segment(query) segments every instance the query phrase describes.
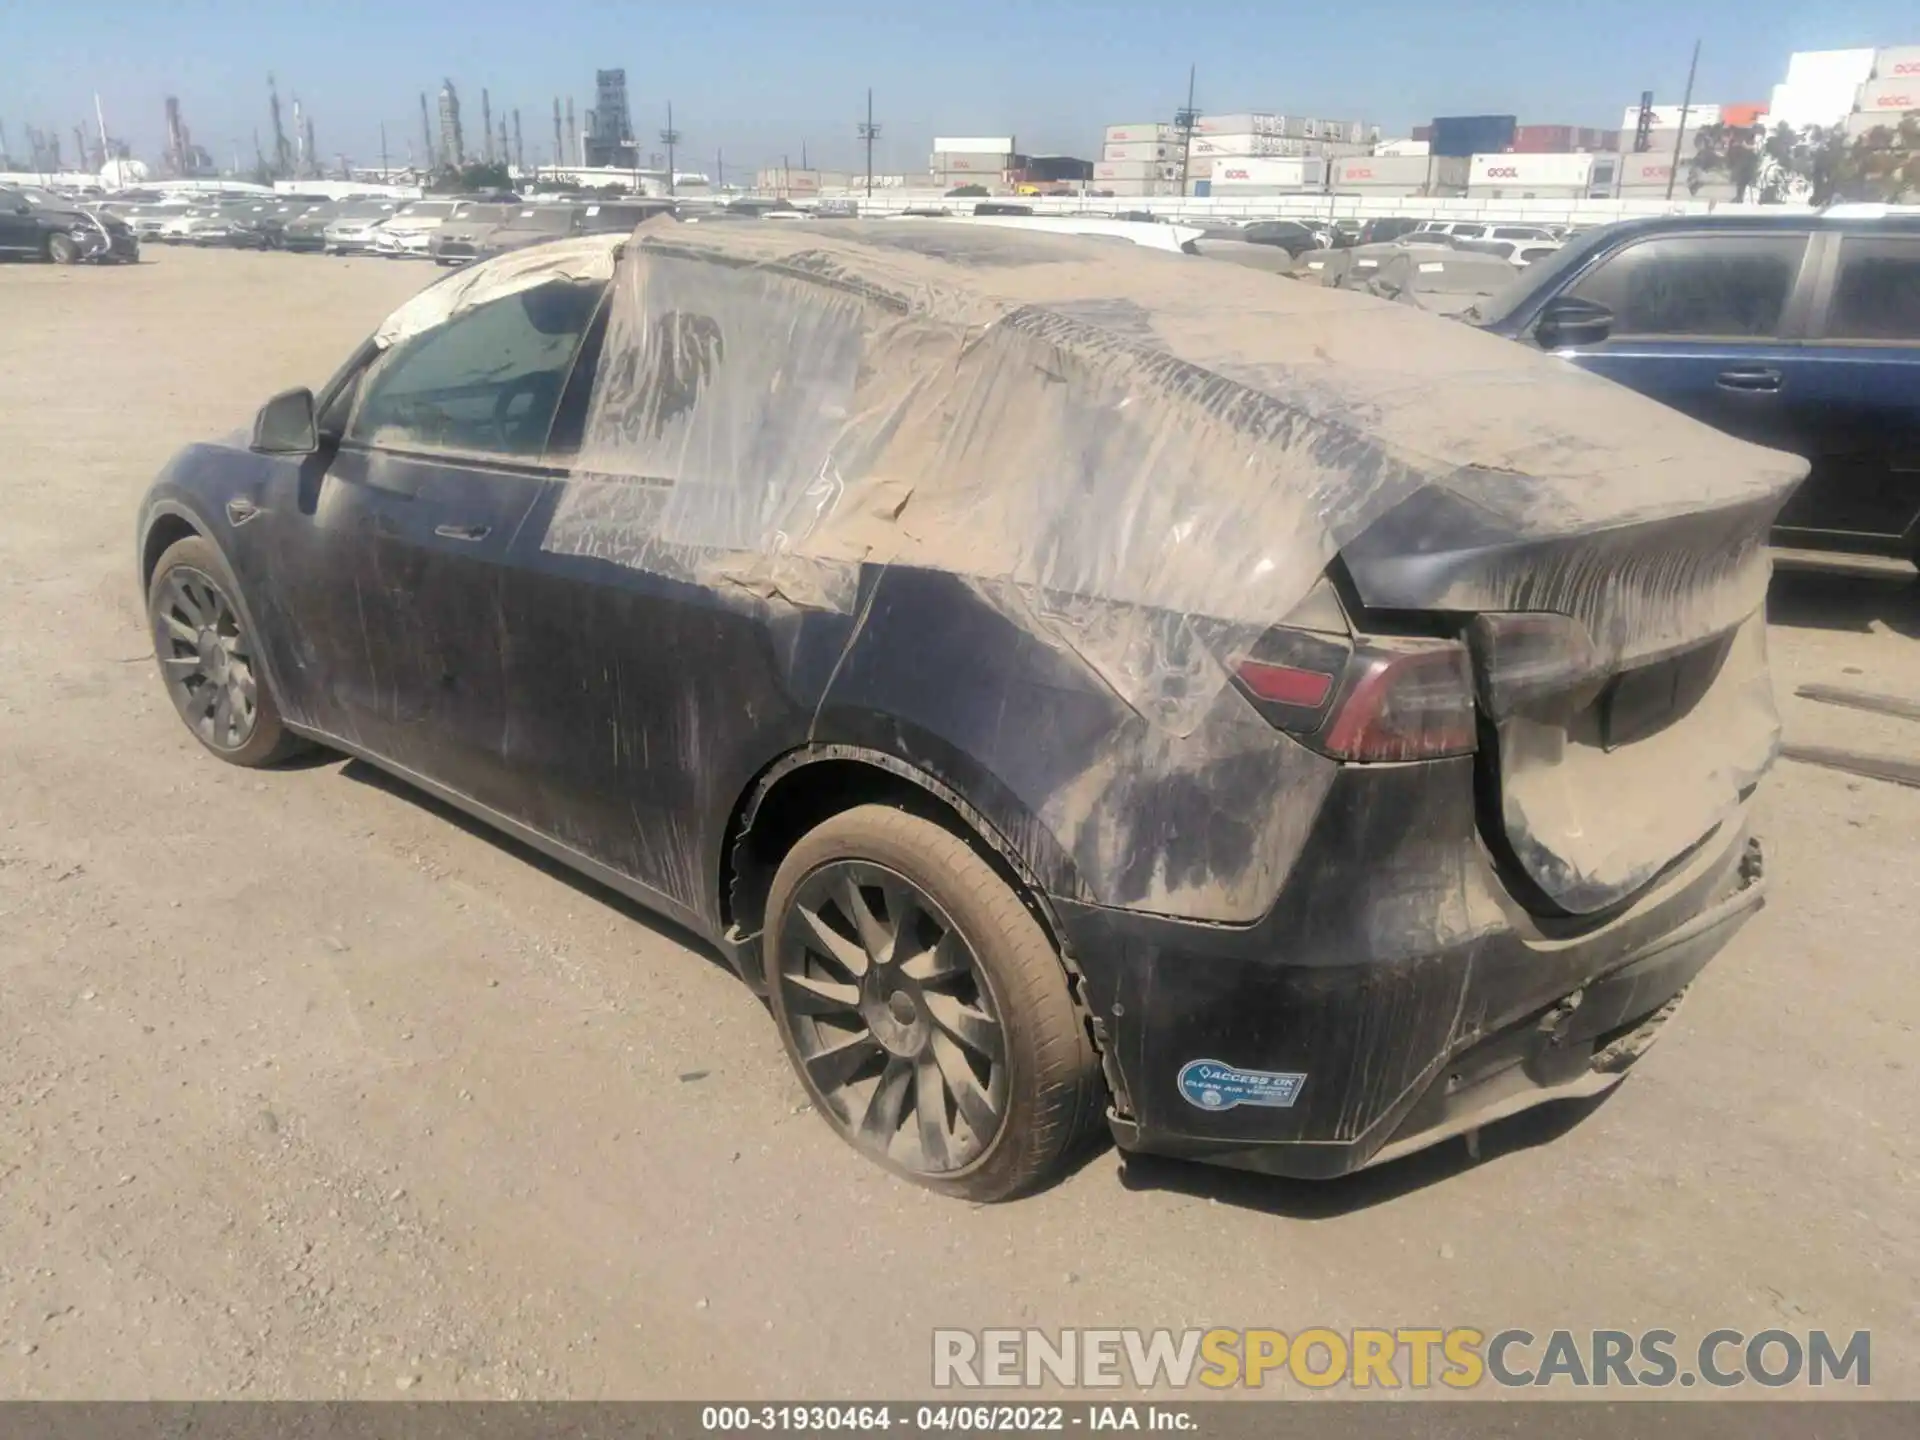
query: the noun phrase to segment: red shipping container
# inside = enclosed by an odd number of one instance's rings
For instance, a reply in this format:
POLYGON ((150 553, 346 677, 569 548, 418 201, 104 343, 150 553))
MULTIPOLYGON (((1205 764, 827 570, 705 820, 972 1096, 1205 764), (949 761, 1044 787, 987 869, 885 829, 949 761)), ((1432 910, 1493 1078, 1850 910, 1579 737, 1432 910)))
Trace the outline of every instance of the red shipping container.
POLYGON ((1573 127, 1558 125, 1524 125, 1516 127, 1511 148, 1514 153, 1565 153, 1573 148, 1573 127))

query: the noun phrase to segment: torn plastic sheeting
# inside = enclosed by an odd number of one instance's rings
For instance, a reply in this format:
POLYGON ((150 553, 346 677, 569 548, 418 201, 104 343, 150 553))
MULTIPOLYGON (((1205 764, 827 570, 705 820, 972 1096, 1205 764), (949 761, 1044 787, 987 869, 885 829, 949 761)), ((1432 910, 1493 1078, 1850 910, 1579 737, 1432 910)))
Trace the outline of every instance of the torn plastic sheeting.
POLYGON ((1451 250, 1432 252, 1422 249, 1403 251, 1369 272, 1351 271, 1358 286, 1369 293, 1448 317, 1458 316, 1510 286, 1520 270, 1502 257, 1451 250))
POLYGON ((1395 306, 1194 259, 1051 235, 899 222, 691 229, 657 221, 641 229, 620 260, 605 355, 579 468, 549 528, 546 548, 847 610, 861 563, 904 563, 1014 584, 1037 628, 1078 651, 1136 710, 1185 735, 1228 679, 1215 654, 1199 659, 1192 630, 1153 616, 1205 617, 1232 648, 1288 614, 1342 545, 1423 488, 1453 487, 1518 536, 1577 533, 1791 488, 1801 463, 1728 440, 1651 402, 1517 345, 1395 306))
POLYGON ((614 275, 616 253, 627 237, 612 233, 567 240, 508 255, 469 270, 459 271, 426 289, 391 314, 374 333, 374 342, 384 349, 445 323, 460 312, 553 281, 606 281, 614 275))
POLYGON ((1505 832, 1523 869, 1556 904, 1573 913, 1591 913, 1632 895, 1669 863, 1734 816, 1778 752, 1781 728, 1766 660, 1764 616, 1756 612, 1715 651, 1697 652, 1683 662, 1668 662, 1646 677, 1681 714, 1641 735, 1618 733, 1623 698, 1599 699, 1599 685, 1521 710, 1499 724, 1497 744, 1505 832), (1699 680, 1699 694, 1689 694, 1683 665, 1712 666, 1699 680))

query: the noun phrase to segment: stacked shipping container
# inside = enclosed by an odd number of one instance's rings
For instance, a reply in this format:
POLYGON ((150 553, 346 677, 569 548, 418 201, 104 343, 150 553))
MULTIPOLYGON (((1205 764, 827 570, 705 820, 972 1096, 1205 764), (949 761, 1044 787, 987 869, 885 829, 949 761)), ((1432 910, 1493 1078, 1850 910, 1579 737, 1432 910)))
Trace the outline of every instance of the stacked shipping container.
POLYGON ((1336 194, 1388 198, 1423 196, 1458 196, 1465 193, 1470 162, 1464 157, 1439 157, 1428 155, 1377 155, 1339 160, 1331 168, 1331 189, 1336 194))
POLYGON ((973 184, 995 189, 1006 184, 1008 172, 1020 167, 1012 137, 936 137, 929 167, 933 183, 943 191, 973 184))

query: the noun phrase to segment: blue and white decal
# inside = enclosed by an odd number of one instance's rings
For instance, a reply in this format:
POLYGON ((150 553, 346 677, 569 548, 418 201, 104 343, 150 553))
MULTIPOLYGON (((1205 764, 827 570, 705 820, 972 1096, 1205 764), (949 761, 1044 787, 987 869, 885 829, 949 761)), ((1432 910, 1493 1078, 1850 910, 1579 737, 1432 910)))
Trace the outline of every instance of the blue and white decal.
POLYGON ((1291 1108, 1308 1077, 1303 1073, 1262 1071, 1242 1069, 1211 1059, 1195 1059, 1184 1064, 1178 1073, 1177 1085, 1182 1097, 1190 1104, 1203 1110, 1222 1111, 1245 1105, 1273 1108, 1291 1108))

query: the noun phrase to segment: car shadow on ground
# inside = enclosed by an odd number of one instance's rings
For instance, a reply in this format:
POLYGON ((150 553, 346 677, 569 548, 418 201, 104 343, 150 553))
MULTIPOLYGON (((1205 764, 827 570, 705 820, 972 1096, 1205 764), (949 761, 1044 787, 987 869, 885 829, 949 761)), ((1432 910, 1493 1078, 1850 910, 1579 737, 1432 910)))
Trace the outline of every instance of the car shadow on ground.
POLYGON ((1912 567, 1901 562, 1821 562, 1777 559, 1766 610, 1770 624, 1794 628, 1870 632, 1876 625, 1908 638, 1920 638, 1920 579, 1912 567))
POLYGON ((1126 1189, 1167 1191, 1288 1219, 1316 1221, 1338 1219, 1444 1181, 1504 1156, 1558 1141, 1618 1091, 1617 1086, 1595 1097, 1549 1102, 1488 1125, 1478 1132, 1477 1157, 1464 1137, 1451 1139, 1396 1161, 1332 1180, 1293 1180, 1154 1156, 1131 1156, 1125 1160, 1120 1181, 1126 1189))
MULTIPOLYGON (((1481 1164, 1558 1139, 1605 1101, 1611 1090, 1591 1099, 1549 1103, 1494 1123, 1480 1130, 1477 1156, 1458 1137, 1392 1163, 1334 1180, 1300 1181, 1155 1156, 1121 1156, 1103 1126, 1074 1148, 1041 1191, 1052 1190, 1111 1153, 1119 1158, 1119 1181, 1125 1189, 1167 1191, 1292 1219, 1326 1220, 1357 1212, 1445 1180, 1481 1164)), ((287 762, 285 768, 314 768, 341 761, 342 776, 411 803, 685 949, 733 977, 736 973, 723 954, 700 936, 366 761, 317 749, 287 762)))
MULTIPOLYGON (((349 779, 411 803, 568 886, 582 896, 604 906, 685 949, 734 977, 735 971, 723 954, 703 937, 460 810, 360 759, 346 757, 340 773, 349 779)), ((322 764, 344 758, 333 752, 323 752, 311 763, 322 764)))

